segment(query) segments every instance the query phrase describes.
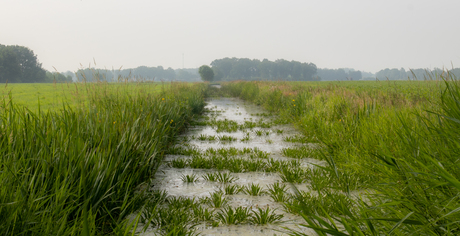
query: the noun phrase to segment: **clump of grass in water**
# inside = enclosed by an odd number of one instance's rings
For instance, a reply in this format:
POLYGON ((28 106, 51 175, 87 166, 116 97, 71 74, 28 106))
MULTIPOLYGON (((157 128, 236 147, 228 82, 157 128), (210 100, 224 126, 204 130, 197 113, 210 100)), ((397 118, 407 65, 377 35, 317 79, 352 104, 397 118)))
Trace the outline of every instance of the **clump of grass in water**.
POLYGON ((281 151, 284 156, 288 157, 301 159, 303 158, 307 158, 311 155, 312 151, 308 147, 302 146, 300 147, 294 147, 282 148, 282 150, 281 151))
POLYGON ((253 214, 251 216, 250 222, 254 224, 260 225, 271 224, 280 223, 282 218, 285 216, 282 214, 277 214, 276 215, 275 210, 270 210, 268 206, 267 208, 263 209, 261 208, 257 208, 257 211, 253 210, 252 209, 253 214))
POLYGON ((265 170, 268 172, 279 172, 285 165, 286 167, 285 161, 277 160, 271 158, 267 160, 266 166, 267 166, 265 170))
POLYGON ((287 193, 288 189, 286 185, 285 184, 275 183, 268 186, 268 193, 275 202, 286 202, 290 199, 290 195, 287 193))
POLYGON ((205 150, 204 154, 207 155, 217 155, 217 150, 213 148, 209 148, 205 150))
POLYGON ((265 194, 267 192, 258 184, 251 183, 244 187, 243 191, 247 194, 253 196, 260 196, 265 194))
POLYGON ((265 170, 266 164, 263 160, 245 160, 243 163, 243 167, 246 172, 252 172, 261 171, 265 170))
POLYGON ((212 222, 214 218, 214 211, 216 210, 210 210, 210 209, 195 205, 195 206, 192 207, 193 214, 196 216, 197 220, 202 221, 208 222, 212 222))
POLYGON ((262 130, 254 130, 254 134, 255 132, 256 136, 260 136, 264 135, 265 132, 262 130))
POLYGON ((231 175, 231 174, 224 172, 225 173, 219 172, 218 172, 214 175, 216 175, 216 179, 218 182, 225 183, 232 183, 234 181, 238 180, 238 178, 231 175))
POLYGON ((202 141, 206 141, 207 139, 207 135, 203 134, 201 134, 197 139, 202 141))
POLYGON ((237 141, 237 138, 231 136, 223 135, 218 137, 219 141, 224 142, 232 142, 237 141))
POLYGON ((199 149, 195 147, 190 147, 188 148, 180 146, 173 146, 169 148, 166 153, 168 154, 177 155, 185 155, 189 156, 196 155, 200 155, 201 153, 199 149))
POLYGON ((208 124, 209 125, 217 130, 215 131, 219 133, 222 132, 230 132, 228 133, 236 132, 238 129, 238 123, 235 121, 224 119, 226 120, 217 120, 209 121, 208 124))
POLYGON ((271 128, 272 126, 271 122, 265 122, 263 121, 265 120, 261 119, 257 122, 257 126, 261 128, 271 128))
MULTIPOLYGON (((249 148, 245 147, 246 148, 241 149, 239 153, 239 154, 244 155, 242 154, 247 154, 253 152, 254 149, 249 148)), ((246 134, 249 135, 249 133, 246 134)))
POLYGON ((250 209, 243 207, 241 207, 233 208, 229 206, 221 210, 221 212, 216 213, 216 219, 227 225, 234 225, 246 223, 251 214, 250 209))
POLYGON ((193 227, 197 224, 198 220, 204 217, 193 213, 197 212, 193 209, 199 208, 198 202, 194 198, 178 197, 168 197, 161 201, 153 201, 155 204, 151 207, 144 208, 142 222, 146 222, 146 226, 152 226, 156 228, 161 232, 165 234, 184 235, 193 235, 194 233, 193 227))
POLYGON ((219 148, 217 151, 217 153, 225 157, 234 156, 240 155, 239 154, 239 150, 237 148, 233 147, 228 147, 230 148, 219 148))
POLYGON ((280 175, 281 179, 285 182, 296 183, 303 183, 305 180, 305 172, 303 169, 299 168, 282 168, 281 171, 280 175))
POLYGON ((212 135, 208 135, 202 134, 196 138, 201 141, 215 141, 216 139, 216 137, 212 135))
POLYGON ((269 154, 268 152, 263 151, 256 147, 253 150, 253 154, 250 155, 251 158, 260 158, 264 159, 268 158, 269 154))
POLYGON ((213 166, 213 164, 211 160, 202 156, 193 156, 188 162, 188 166, 195 169, 211 169, 213 166))
POLYGON ((239 129, 243 131, 243 130, 247 129, 251 129, 251 130, 257 126, 258 125, 254 122, 250 121, 244 121, 244 124, 241 124, 239 127, 239 129))
POLYGON ((154 212, 154 216, 150 218, 148 225, 152 226, 158 229, 162 234, 187 235, 194 235, 193 227, 196 226, 193 215, 191 214, 189 210, 182 208, 159 208, 154 212))
POLYGON ((177 208, 190 208, 198 204, 195 198, 190 198, 181 196, 175 197, 177 196, 171 196, 167 198, 166 197, 166 202, 168 203, 170 207, 177 208))
POLYGON ((240 173, 244 171, 244 164, 245 160, 241 158, 233 158, 229 160, 228 159, 228 164, 227 169, 231 172, 236 173, 240 173))
POLYGON ((288 136, 283 138, 283 141, 287 142, 300 143, 309 143, 311 140, 308 138, 307 137, 298 135, 293 135, 295 136, 288 136))
POLYGON ((194 174, 190 174, 192 175, 181 175, 181 177, 180 177, 183 182, 190 183, 196 182, 198 181, 198 177, 194 174))
POLYGON ((243 138, 240 140, 243 142, 248 142, 250 139, 250 135, 248 131, 243 138))
POLYGON ((201 177, 203 178, 203 179, 207 181, 214 182, 216 181, 216 175, 213 173, 207 173, 201 177))
POLYGON ((212 164, 213 168, 214 168, 220 171, 224 170, 228 168, 228 162, 229 158, 227 157, 222 157, 214 156, 210 158, 210 160, 212 164))
POLYGON ((180 158, 172 160, 169 164, 170 167, 177 168, 183 168, 187 167, 188 163, 186 159, 180 158))
POLYGON ((243 191, 244 187, 234 184, 232 185, 226 185, 223 190, 223 192, 227 195, 232 195, 237 194, 243 191))
POLYGON ((224 206, 228 203, 228 201, 224 195, 224 193, 220 191, 217 191, 210 194, 210 197, 206 198, 206 200, 205 202, 210 206, 214 208, 220 208, 224 206))

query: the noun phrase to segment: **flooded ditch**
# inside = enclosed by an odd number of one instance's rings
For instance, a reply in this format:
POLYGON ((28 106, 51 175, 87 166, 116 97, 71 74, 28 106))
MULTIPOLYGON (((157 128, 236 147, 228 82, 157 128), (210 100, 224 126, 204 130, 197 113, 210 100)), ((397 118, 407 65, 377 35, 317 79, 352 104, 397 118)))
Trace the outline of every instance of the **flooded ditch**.
MULTIPOLYGON (((150 191, 158 193, 167 193, 169 198, 180 199, 193 199, 194 203, 189 207, 204 215, 206 210, 211 215, 186 226, 194 230, 194 234, 208 235, 285 235, 284 226, 310 235, 316 234, 311 230, 297 225, 305 223, 300 216, 290 213, 277 198, 294 194, 294 186, 300 191, 310 192, 310 185, 302 180, 296 181, 295 172, 305 173, 324 163, 304 155, 300 158, 294 158, 286 154, 290 150, 310 150, 316 148, 316 144, 292 141, 302 136, 292 126, 274 122, 274 118, 259 107, 236 98, 214 98, 207 101, 206 112, 201 120, 197 121, 197 125, 181 136, 178 143, 165 158, 152 181, 150 191), (217 197, 223 204, 215 203, 217 197), (243 212, 232 214, 238 210, 243 212), (263 222, 262 217, 268 218, 263 222), (267 213, 263 217, 262 212, 267 213)), ((150 229, 142 235, 156 235, 161 224, 156 221, 150 229)), ((179 215, 187 210, 170 213, 179 215)))

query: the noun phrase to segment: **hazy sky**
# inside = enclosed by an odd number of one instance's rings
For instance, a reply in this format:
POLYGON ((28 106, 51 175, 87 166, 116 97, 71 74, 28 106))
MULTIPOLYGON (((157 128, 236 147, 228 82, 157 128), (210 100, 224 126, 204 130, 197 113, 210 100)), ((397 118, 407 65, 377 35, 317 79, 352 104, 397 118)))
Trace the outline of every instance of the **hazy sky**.
POLYGON ((347 67, 373 72, 386 68, 426 68, 460 66, 460 0, 346 0, 325 1, 293 0, 140 0, 0 0, 0 44, 27 46, 34 51, 45 69, 63 71, 69 70, 74 71, 81 67, 80 62, 85 67, 94 66, 93 57, 99 68, 132 68, 143 65, 182 68, 182 57, 186 68, 198 67, 219 58, 230 57, 277 60, 282 59, 314 63, 320 68, 336 68, 347 67))

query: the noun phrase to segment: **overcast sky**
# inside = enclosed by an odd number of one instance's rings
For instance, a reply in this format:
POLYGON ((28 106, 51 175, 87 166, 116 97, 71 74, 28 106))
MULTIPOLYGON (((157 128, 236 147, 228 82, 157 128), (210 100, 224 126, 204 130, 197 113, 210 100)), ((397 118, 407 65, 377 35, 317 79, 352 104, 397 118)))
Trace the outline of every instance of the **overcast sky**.
POLYGON ((83 67, 94 66, 93 57, 99 68, 132 68, 143 65, 182 68, 183 64, 187 68, 195 68, 221 58, 228 57, 277 60, 282 59, 314 63, 320 68, 353 68, 374 73, 383 68, 409 68, 460 67, 460 0, 381 0, 325 0, 321 1, 293 0, 129 0, 0 0, 0 44, 26 46, 34 51, 45 69, 54 71, 53 66, 59 71, 76 70, 83 67))

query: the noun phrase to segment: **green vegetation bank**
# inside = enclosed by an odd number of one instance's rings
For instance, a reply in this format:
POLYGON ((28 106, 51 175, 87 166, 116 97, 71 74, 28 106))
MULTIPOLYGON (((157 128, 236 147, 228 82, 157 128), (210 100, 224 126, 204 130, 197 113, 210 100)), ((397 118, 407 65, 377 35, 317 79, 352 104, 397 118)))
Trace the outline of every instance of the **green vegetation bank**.
POLYGON ((137 194, 149 188, 141 187, 155 173, 163 157, 164 152, 175 139, 176 135, 184 129, 196 114, 200 113, 204 106, 205 84, 185 84, 173 83, 150 87, 140 83, 133 86, 127 86, 103 83, 85 85, 87 103, 82 106, 70 107, 63 103, 60 108, 43 111, 38 106, 36 113, 21 105, 16 105, 12 93, 0 101, 0 231, 4 235, 92 235, 109 234, 124 235, 129 234, 133 226, 126 217, 140 208, 148 197, 144 194, 137 194))
POLYGON ((308 225, 321 235, 460 235, 460 159, 460 84, 452 75, 446 72, 440 75, 426 75, 434 79, 426 81, 342 82, 231 82, 222 84, 222 89, 227 93, 258 104, 270 111, 278 114, 287 122, 295 124, 306 136, 305 142, 318 143, 321 148, 296 151, 293 156, 311 157, 325 160, 328 164, 324 167, 318 167, 317 173, 306 181, 317 195, 301 192, 288 205, 293 211, 302 215, 308 225))

